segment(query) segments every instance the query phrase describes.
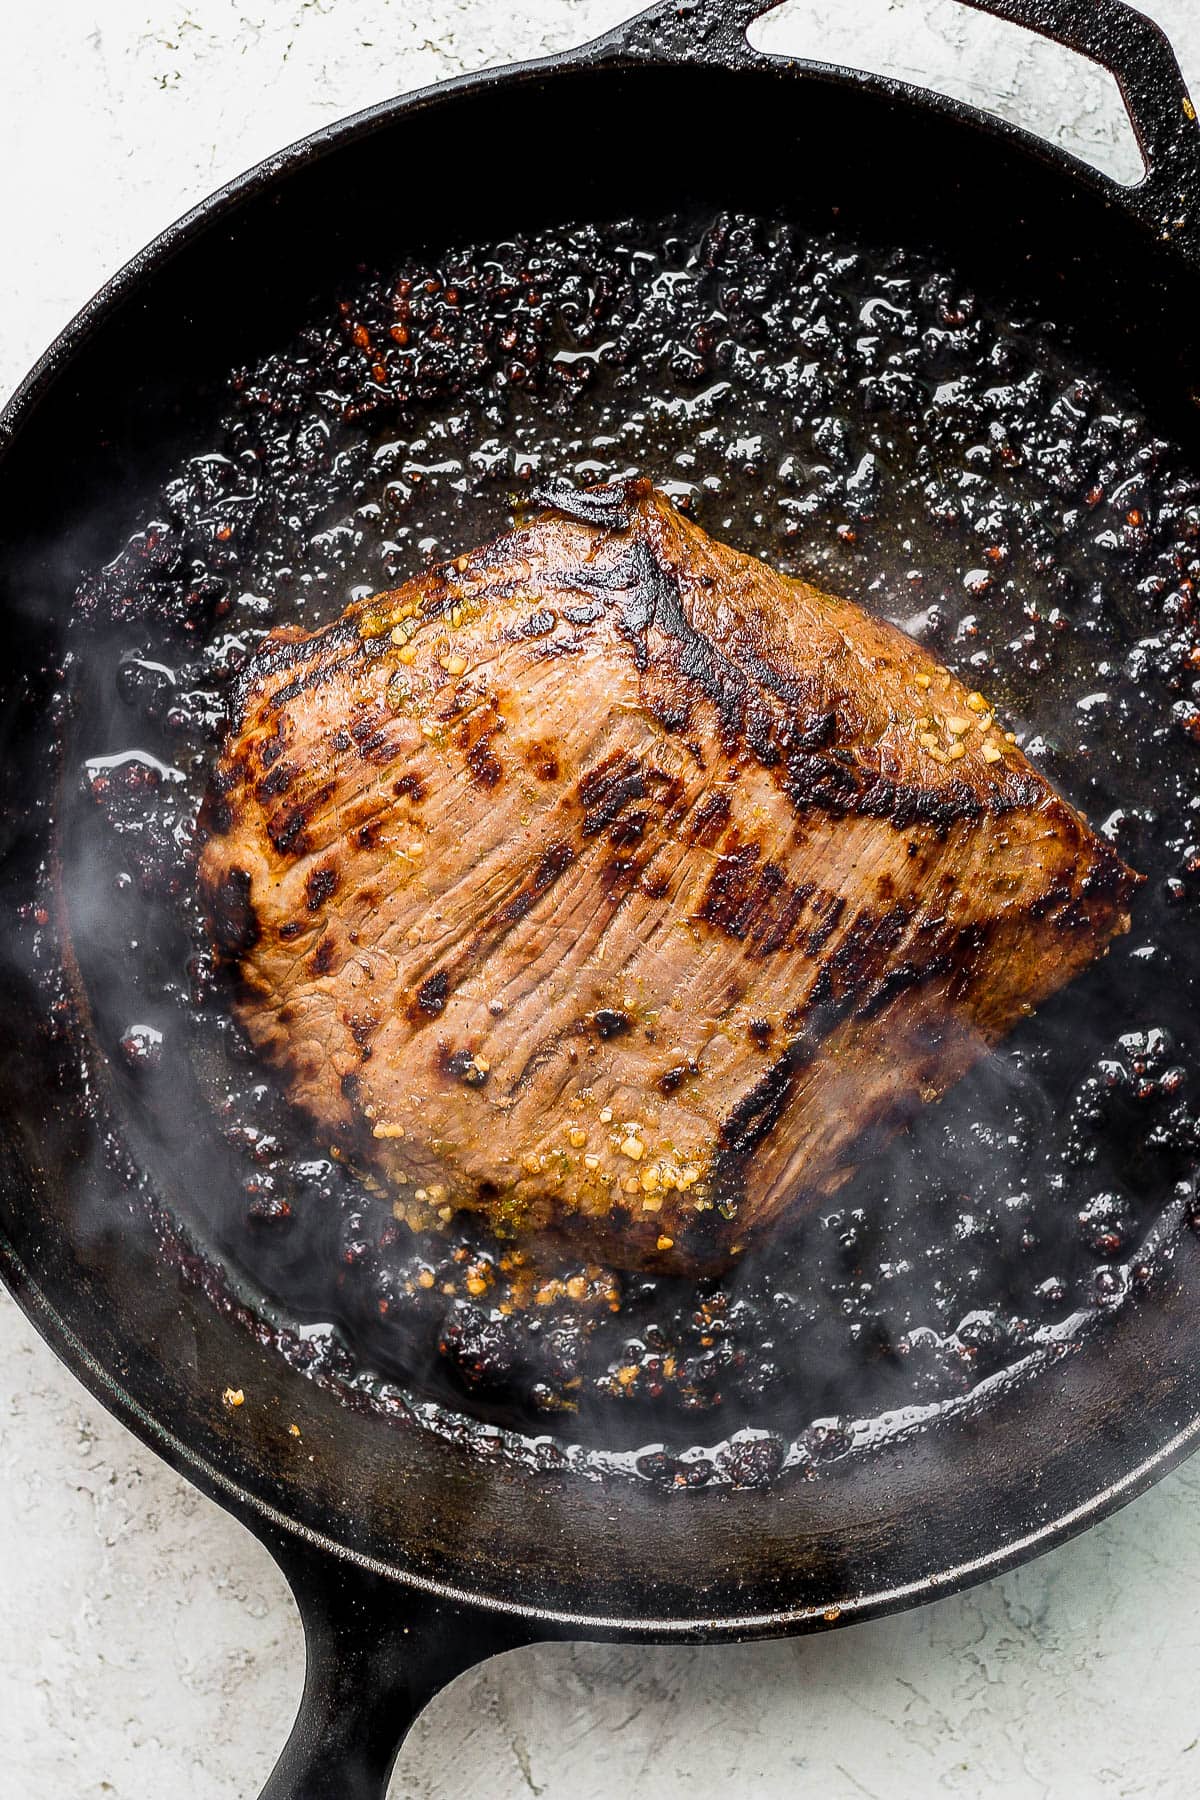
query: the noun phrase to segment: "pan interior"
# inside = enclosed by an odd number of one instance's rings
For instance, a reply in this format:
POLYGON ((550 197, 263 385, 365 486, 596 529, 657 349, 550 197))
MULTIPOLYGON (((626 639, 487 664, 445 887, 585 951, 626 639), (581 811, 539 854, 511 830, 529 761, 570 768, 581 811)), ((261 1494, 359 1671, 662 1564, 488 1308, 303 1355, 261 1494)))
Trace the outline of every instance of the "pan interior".
MULTIPOLYGON (((1170 317, 1169 288, 1113 289, 1116 222, 1098 259, 1092 200, 1074 199, 1081 247, 1050 230, 1053 194, 1011 219, 1013 190, 980 148, 947 177, 942 126, 915 130, 886 197, 864 150, 797 197, 795 128, 774 115, 764 86, 752 210, 744 181, 698 157, 683 209, 638 167, 541 181, 538 196, 444 217, 345 218, 367 148, 316 165, 221 244, 215 278, 263 297, 247 330, 207 329, 190 385, 177 374, 186 264, 159 272, 160 305, 116 323, 111 365, 138 386, 155 431, 138 431, 125 393, 102 442, 77 445, 76 528, 40 537, 33 499, 23 611, 54 636, 76 577, 84 577, 69 634, 58 827, 64 914, 92 1042, 98 1109, 120 1120, 119 1142, 62 1188, 74 1239, 111 1275, 141 1226, 117 1226, 131 1184, 154 1192, 158 1307, 235 1320, 290 1401, 301 1366, 319 1391, 472 1441, 509 1470, 624 1468, 642 1484, 747 1489, 791 1462, 846 1494, 859 1479, 837 1459, 878 1435, 879 1416, 951 1401, 1036 1351, 1048 1419, 1082 1318, 1105 1323, 1083 1356, 1116 1370, 1139 1313, 1162 1322, 1178 1302, 1178 1267, 1145 1243, 1186 1215, 1192 1154, 1189 918, 1193 887, 1190 587, 1200 517, 1184 338, 1136 341, 1125 325, 1150 304, 1170 317), (714 1337, 748 1352, 748 1366, 714 1357, 720 1409, 653 1392, 661 1296, 648 1296, 627 1329, 637 1353, 605 1339, 581 1415, 549 1408, 537 1395, 478 1382, 463 1356, 432 1361, 377 1330, 382 1217, 325 1160, 241 1051, 201 959, 185 879, 190 824, 219 728, 224 676, 266 625, 332 617, 348 599, 499 530, 534 473, 597 479, 637 470, 665 485, 716 534, 904 622, 959 669, 975 669, 1041 764, 1150 878, 1133 932, 1100 970, 1022 1033, 921 1130, 875 1160, 854 1192, 790 1251, 821 1297, 817 1318, 769 1340, 761 1323, 780 1285, 753 1268, 693 1332, 698 1371, 714 1337), (635 1359, 632 1405, 606 1408, 602 1377, 635 1359), (300 217, 339 217, 328 233, 294 268, 300 217), (1001 272, 980 242, 979 219, 1025 254, 1001 272), (940 1260, 920 1266, 934 1219, 940 1260), (410 282, 408 314, 396 312, 397 278, 410 282), (502 336, 475 353, 499 307, 502 336)), ((472 1309, 427 1245, 440 1311, 409 1309, 427 1339, 472 1309)), ((373 167, 395 168, 435 115, 369 142, 373 167)), ((356 1462, 350 1489, 378 1508, 385 1452, 356 1462)), ((707 78, 672 101, 735 107, 732 88, 707 78)), ((523 92, 549 132, 565 123, 550 87, 523 92)), ((831 131, 839 110, 815 87, 807 117, 831 131)), ((502 101, 479 102, 478 129, 501 129, 502 101)), ((717 1296, 668 1296, 670 1319, 717 1296)), ((862 100, 861 145, 885 123, 862 100)), ((984 1462, 1004 1444, 1003 1406, 984 1462)), ((228 1428, 214 1396, 208 1427, 228 1428)))

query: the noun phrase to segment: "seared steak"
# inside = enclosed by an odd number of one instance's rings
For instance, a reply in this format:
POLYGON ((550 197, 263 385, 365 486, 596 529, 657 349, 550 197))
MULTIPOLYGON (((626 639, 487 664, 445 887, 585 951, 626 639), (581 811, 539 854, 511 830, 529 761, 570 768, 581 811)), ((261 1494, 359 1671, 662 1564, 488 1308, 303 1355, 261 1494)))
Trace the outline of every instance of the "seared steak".
POLYGON ((716 1267, 786 1208, 832 1194, 852 1173, 866 1143, 942 1093, 1020 1018, 1091 962, 1126 924, 1136 877, 1007 740, 986 704, 895 628, 712 540, 643 482, 578 494, 484 548, 351 608, 322 631, 271 635, 248 664, 209 806, 200 874, 214 937, 239 972, 239 1018, 325 1134, 390 1187, 398 1214, 416 1227, 480 1209, 504 1235, 557 1229, 622 1266, 716 1267))

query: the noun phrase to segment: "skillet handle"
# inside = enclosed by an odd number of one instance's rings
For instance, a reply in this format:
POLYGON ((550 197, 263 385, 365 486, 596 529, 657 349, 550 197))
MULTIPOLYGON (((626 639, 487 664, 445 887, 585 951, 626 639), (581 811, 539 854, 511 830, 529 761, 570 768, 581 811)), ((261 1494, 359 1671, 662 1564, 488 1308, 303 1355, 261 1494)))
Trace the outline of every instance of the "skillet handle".
POLYGON ((1200 179, 1200 124, 1173 48, 1163 28, 1124 0, 961 0, 966 5, 1031 30, 1061 44, 1107 69, 1115 78, 1148 169, 1142 188, 1193 188, 1200 179))
POLYGON ((495 1654, 533 1640, 537 1634, 513 1617, 450 1605, 343 1561, 301 1538, 255 1528, 283 1570, 297 1602, 305 1632, 307 1671, 295 1725, 259 1800, 385 1800, 393 1765, 408 1731, 429 1700, 460 1673, 495 1654))
MULTIPOLYGON (((1147 166, 1146 178, 1132 190, 1113 187, 1165 240, 1180 235, 1200 245, 1200 124, 1169 38, 1159 26, 1124 0, 959 0, 964 4, 1040 34, 1103 66, 1115 77, 1147 166)), ((780 59, 759 52, 747 41, 747 29, 759 18, 775 10, 780 0, 662 0, 600 40, 640 59, 715 63, 734 69, 777 63, 780 59)))

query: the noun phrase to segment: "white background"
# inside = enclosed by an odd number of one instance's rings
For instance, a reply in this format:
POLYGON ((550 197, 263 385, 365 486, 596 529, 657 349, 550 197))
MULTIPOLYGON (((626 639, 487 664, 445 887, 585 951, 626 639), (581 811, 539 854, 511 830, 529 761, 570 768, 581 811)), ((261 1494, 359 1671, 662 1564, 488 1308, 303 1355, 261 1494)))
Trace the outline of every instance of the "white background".
MULTIPOLYGON (((557 1646, 521 1651, 464 1677, 430 1707, 407 1745, 391 1791, 424 1800, 616 1800, 635 1791, 651 1800, 979 1796, 1018 1800, 1191 1795, 1200 1789, 1200 1467, 1185 1468, 1115 1519, 1013 1576, 914 1614, 813 1641, 708 1650, 557 1646)), ((251 1537, 130 1439, 67 1375, 5 1297, 0 1298, 0 1793, 22 1800, 172 1795, 173 1800, 228 1800, 257 1793, 291 1720, 303 1673, 299 1626, 281 1577, 251 1537)), ((0 391, 5 393, 100 280, 181 210, 261 156, 342 113, 441 76, 579 42, 634 8, 625 0, 427 0, 43 0, 0 0, 0 391)), ((894 71, 1002 111, 1127 178, 1138 165, 1111 83, 1095 69, 942 0, 795 0, 759 36, 776 47, 894 71)), ((1196 0, 1143 0, 1169 31, 1200 95, 1200 6, 1196 0)))

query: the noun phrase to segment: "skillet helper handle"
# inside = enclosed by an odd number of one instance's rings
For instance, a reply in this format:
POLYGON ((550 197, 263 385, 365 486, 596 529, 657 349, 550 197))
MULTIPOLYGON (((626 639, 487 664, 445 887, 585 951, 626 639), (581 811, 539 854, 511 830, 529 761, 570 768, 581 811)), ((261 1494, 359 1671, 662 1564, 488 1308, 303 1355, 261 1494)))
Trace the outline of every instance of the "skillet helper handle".
POLYGON ((1196 183, 1200 183, 1200 124, 1172 45, 1162 27, 1124 0, 959 0, 963 4, 1031 30, 1057 42, 1107 69, 1115 78, 1148 169, 1142 188, 1164 193, 1190 187, 1195 202, 1196 183))
POLYGON ((385 1800, 394 1763, 407 1733, 429 1700, 467 1668, 534 1637, 519 1621, 499 1614, 458 1608, 342 1561, 300 1539, 260 1534, 291 1585, 304 1626, 306 1653, 304 1688, 293 1729, 259 1800, 385 1800))
MULTIPOLYGON (((958 0, 963 4, 1051 39, 1106 68, 1116 80, 1147 166, 1145 180, 1129 191, 1110 184, 1167 241, 1177 239, 1200 258, 1200 122, 1166 32, 1125 0, 958 0)), ((780 0, 663 0, 610 33, 600 44, 614 43, 627 55, 663 61, 713 63, 733 69, 779 64, 782 59, 755 50, 745 35, 754 21, 777 9, 780 0)))

